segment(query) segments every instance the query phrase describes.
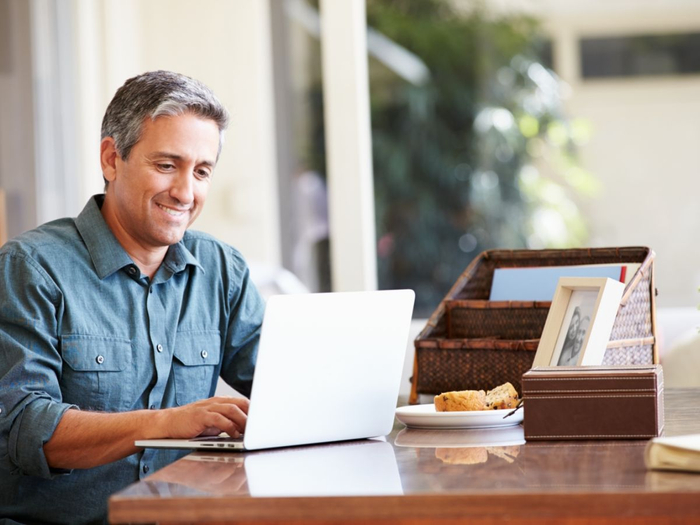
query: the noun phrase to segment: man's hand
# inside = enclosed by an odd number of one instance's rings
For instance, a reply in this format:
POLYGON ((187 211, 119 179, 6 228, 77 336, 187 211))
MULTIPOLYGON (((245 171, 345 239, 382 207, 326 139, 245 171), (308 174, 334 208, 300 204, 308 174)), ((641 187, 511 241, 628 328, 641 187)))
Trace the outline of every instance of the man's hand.
POLYGON ((181 407, 165 409, 161 413, 162 437, 179 438, 192 438, 203 435, 208 436, 217 435, 223 431, 234 437, 238 437, 244 432, 246 424, 249 400, 245 398, 223 397, 214 397, 189 404, 181 407))
POLYGON ((223 431, 236 438, 245 430, 249 402, 246 398, 215 397, 180 407, 160 410, 145 410, 117 413, 99 413, 75 410, 66 411, 59 422, 51 439, 44 444, 44 452, 50 467, 68 469, 91 468, 121 459, 139 451, 133 442, 143 439, 176 438, 192 438, 201 435, 215 435, 223 431))

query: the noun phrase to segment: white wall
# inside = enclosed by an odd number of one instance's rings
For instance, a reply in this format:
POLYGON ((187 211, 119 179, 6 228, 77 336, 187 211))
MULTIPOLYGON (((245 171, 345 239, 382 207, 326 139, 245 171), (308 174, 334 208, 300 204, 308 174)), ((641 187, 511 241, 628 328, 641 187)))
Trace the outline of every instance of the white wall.
POLYGON ((105 71, 107 62, 103 54, 105 45, 103 8, 101 4, 92 0, 75 0, 73 7, 74 27, 75 69, 76 101, 79 101, 75 118, 77 147, 75 153, 78 173, 76 173, 80 195, 79 202, 84 204, 90 196, 102 192, 103 184, 100 168, 99 151, 101 122, 110 94, 108 90, 105 71))
POLYGON ((36 190, 34 182, 35 160, 34 162, 33 90, 29 3, 21 0, 8 0, 0 2, 0 185, 5 191, 8 217, 7 232, 10 237, 36 225, 37 218, 36 199, 36 190))
POLYGON ((584 210, 593 234, 593 245, 649 245, 657 252, 656 273, 659 306, 681 306, 697 304, 700 300, 697 290, 700 279, 700 244, 695 242, 700 224, 700 215, 697 210, 700 193, 700 167, 697 161, 697 153, 700 142, 700 79, 678 79, 663 81, 640 81, 599 83, 577 88, 570 104, 571 112, 590 121, 593 127, 593 138, 582 150, 583 163, 603 182, 603 189, 596 201, 584 203, 584 210))

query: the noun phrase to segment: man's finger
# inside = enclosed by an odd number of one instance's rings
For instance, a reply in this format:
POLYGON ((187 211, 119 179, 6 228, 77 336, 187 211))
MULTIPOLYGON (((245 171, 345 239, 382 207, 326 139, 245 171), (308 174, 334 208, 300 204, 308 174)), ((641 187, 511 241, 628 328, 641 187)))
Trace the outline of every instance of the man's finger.
POLYGON ((225 417, 236 425, 236 430, 240 431, 242 434, 245 430, 247 419, 247 415, 241 408, 236 405, 230 404, 216 404, 209 407, 210 410, 214 410, 225 417))
POLYGON ((234 432, 239 431, 238 425, 233 421, 221 414, 217 412, 209 412, 205 418, 204 423, 208 428, 216 428, 229 434, 230 435, 234 432))
POLYGON ((250 401, 246 398, 238 397, 216 396, 208 400, 216 404, 220 403, 234 405, 239 407, 243 412, 247 414, 249 407, 250 401))

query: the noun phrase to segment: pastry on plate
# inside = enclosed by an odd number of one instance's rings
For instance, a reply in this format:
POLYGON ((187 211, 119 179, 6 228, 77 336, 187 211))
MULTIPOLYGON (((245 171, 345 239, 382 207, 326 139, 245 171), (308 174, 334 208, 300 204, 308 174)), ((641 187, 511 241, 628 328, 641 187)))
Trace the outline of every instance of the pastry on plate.
POLYGON ((519 402, 518 393, 510 382, 506 382, 505 384, 500 385, 493 389, 488 391, 485 398, 486 409, 515 409, 519 402))
POLYGON ((518 394, 512 384, 508 382, 491 389, 487 392, 480 390, 469 390, 445 392, 434 397, 434 404, 437 412, 492 410, 503 409, 511 409, 516 408, 519 402, 518 394))
POLYGON ((484 410, 486 407, 486 393, 482 390, 466 390, 462 391, 455 391, 442 393, 434 398, 435 409, 439 412, 450 411, 469 411, 484 410))

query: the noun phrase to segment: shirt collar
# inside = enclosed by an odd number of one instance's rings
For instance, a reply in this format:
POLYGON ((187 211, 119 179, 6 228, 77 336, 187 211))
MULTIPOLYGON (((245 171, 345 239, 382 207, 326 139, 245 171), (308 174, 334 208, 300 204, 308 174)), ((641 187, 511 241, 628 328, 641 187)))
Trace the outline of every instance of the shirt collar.
MULTIPOLYGON (((105 221, 100 210, 104 200, 104 194, 98 194, 90 198, 82 211, 75 220, 76 226, 87 248, 98 276, 102 279, 127 266, 134 265, 133 261, 118 241, 105 221)), ((188 264, 204 270, 197 260, 181 241, 170 246, 163 261, 163 265, 174 274, 185 269, 188 264)))
POLYGON ((181 241, 169 247, 163 262, 163 265, 174 274, 186 269, 187 265, 191 265, 199 269, 204 273, 204 269, 195 257, 184 245, 182 241, 181 241))

